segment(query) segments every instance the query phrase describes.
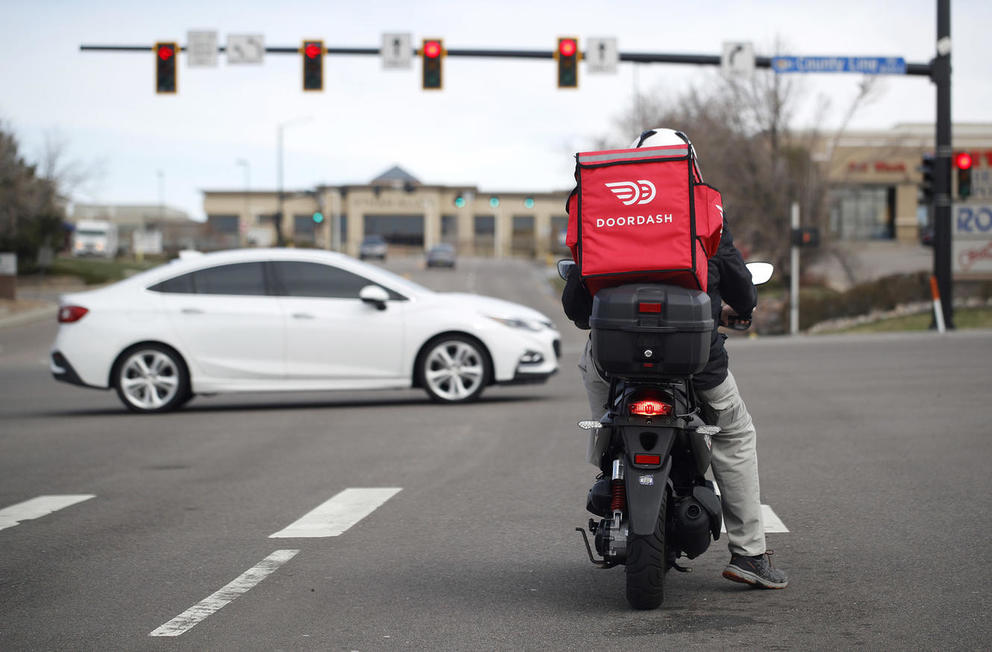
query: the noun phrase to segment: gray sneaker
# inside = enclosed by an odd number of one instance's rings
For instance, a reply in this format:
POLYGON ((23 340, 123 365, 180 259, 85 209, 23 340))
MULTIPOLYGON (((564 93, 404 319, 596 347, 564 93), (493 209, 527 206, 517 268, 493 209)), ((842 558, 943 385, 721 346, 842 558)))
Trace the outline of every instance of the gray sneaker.
POLYGON ((723 577, 733 581, 743 583, 762 588, 775 589, 785 589, 788 585, 788 577, 785 571, 772 567, 769 557, 774 553, 769 550, 765 554, 754 556, 748 556, 733 554, 730 562, 723 572, 723 577))

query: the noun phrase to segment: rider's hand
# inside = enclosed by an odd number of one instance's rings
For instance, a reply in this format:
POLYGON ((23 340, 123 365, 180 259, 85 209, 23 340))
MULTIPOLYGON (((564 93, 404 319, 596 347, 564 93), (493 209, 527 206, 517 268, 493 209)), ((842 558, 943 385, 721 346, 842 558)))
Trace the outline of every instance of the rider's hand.
POLYGON ((750 315, 746 316, 741 316, 728 305, 724 305, 721 310, 720 325, 736 330, 747 330, 751 324, 751 319, 750 315))
POLYGON ((726 327, 730 325, 730 318, 738 315, 730 306, 725 304, 722 307, 720 319, 720 325, 726 327))

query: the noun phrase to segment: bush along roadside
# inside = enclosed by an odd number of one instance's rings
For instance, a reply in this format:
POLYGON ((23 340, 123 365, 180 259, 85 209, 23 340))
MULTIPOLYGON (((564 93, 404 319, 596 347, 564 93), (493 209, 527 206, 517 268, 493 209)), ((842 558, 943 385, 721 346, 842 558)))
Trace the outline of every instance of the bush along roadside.
MULTIPOLYGON (((917 272, 909 274, 899 274, 886 277, 870 282, 859 284, 844 292, 838 292, 818 287, 801 289, 799 306, 800 330, 806 331, 820 323, 838 319, 856 317, 896 310, 898 307, 914 304, 924 304, 930 300, 929 272, 917 272)), ((788 323, 788 302, 783 307, 783 323, 788 323)))

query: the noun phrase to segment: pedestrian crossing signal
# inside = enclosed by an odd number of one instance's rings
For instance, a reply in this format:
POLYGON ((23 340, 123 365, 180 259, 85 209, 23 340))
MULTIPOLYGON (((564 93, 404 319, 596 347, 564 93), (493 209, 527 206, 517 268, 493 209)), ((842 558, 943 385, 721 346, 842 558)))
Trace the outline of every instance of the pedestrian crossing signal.
POLYGON ((156 78, 156 93, 161 94, 175 94, 177 91, 177 71, 176 61, 178 49, 176 42, 159 42, 155 44, 156 78))

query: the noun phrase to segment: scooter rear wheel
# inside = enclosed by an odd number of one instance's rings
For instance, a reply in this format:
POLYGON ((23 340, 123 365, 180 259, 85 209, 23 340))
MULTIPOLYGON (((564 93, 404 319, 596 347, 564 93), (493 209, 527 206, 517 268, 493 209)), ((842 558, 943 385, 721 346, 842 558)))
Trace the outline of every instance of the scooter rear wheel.
POLYGON ((626 569, 626 594, 629 604, 635 609, 647 610, 657 608, 662 604, 664 596, 664 581, 667 570, 666 543, 665 539, 666 515, 669 492, 666 488, 654 533, 647 535, 631 534, 628 539, 626 569))

